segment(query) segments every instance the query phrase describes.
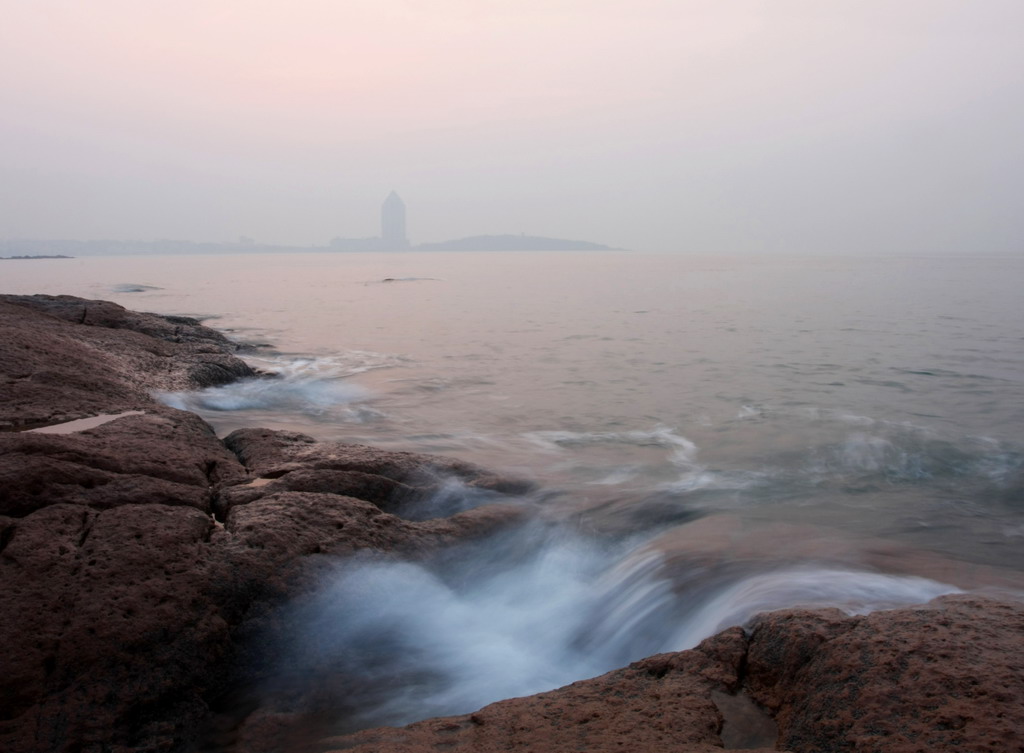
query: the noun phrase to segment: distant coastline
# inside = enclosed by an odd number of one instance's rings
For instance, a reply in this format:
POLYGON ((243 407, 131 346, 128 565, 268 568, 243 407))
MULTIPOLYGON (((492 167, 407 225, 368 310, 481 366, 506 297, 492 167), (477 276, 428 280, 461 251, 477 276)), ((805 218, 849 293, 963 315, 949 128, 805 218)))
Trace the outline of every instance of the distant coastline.
POLYGON ((39 259, 71 259, 76 257, 64 255, 22 255, 18 256, 0 257, 0 260, 16 260, 39 259))

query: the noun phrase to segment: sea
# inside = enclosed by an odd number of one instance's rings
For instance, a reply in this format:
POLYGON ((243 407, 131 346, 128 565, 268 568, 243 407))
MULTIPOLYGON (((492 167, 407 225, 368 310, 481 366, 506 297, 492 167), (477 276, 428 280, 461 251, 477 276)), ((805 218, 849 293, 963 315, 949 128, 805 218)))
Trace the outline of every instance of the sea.
MULTIPOLYGON (((277 377, 161 397, 166 403, 201 414, 222 435, 246 425, 291 430, 330 440, 455 457, 534 482, 536 490, 515 501, 528 510, 525 523, 427 562, 404 562, 365 556, 338 563, 335 576, 291 612, 291 639, 280 650, 281 678, 313 675, 326 665, 360 680, 361 694, 347 703, 342 729, 467 712, 495 700, 538 692, 601 673, 657 652, 689 648, 724 627, 747 624, 760 611, 800 606, 834 606, 853 614, 917 603, 960 590, 1020 597, 1024 580, 1024 257, 950 256, 756 256, 591 252, 325 253, 81 257, 0 261, 0 292, 65 294, 109 300, 137 310, 196 316, 249 346, 245 360, 277 377)), ((497 500, 452 481, 412 516, 425 520, 497 500)))

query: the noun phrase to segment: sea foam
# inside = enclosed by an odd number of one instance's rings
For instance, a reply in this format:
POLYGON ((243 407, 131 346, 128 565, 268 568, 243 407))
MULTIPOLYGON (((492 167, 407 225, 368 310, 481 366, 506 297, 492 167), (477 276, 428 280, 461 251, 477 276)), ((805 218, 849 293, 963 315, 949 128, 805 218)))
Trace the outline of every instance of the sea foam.
POLYGON ((661 554, 639 544, 605 545, 561 530, 531 525, 521 531, 450 556, 436 566, 365 558, 347 561, 322 581, 322 587, 293 608, 287 619, 288 643, 281 652, 281 675, 332 684, 319 676, 336 676, 368 690, 346 710, 356 725, 402 724, 421 718, 467 712, 499 699, 536 693, 601 673, 655 653, 689 648, 727 626, 743 624, 760 612, 794 606, 836 606, 852 614, 925 601, 958 589, 935 581, 809 564, 768 569, 755 564, 711 576, 694 570, 684 587, 667 574, 661 554), (387 693, 373 690, 386 682, 387 693))

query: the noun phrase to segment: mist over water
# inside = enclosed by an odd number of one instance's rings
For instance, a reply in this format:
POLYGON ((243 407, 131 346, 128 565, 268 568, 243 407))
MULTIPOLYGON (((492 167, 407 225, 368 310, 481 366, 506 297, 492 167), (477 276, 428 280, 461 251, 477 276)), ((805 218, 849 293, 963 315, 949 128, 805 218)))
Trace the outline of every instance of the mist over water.
MULTIPOLYGON (((1024 341, 1020 333, 1024 259, 713 258, 574 253, 473 254, 409 253, 228 257, 77 259, 46 266, 6 267, 5 292, 71 293, 165 313, 203 315, 241 341, 270 344, 245 357, 273 377, 163 398, 170 404, 200 413, 222 434, 243 426, 287 428, 327 439, 449 455, 537 481, 533 519, 522 527, 419 563, 360 558, 338 564, 321 589, 290 606, 278 661, 261 690, 286 706, 315 680, 321 703, 339 710, 338 730, 472 710, 493 700, 555 687, 657 652, 681 649, 763 610, 800 605, 832 605, 854 613, 922 601, 963 588, 1024 588, 1024 341)), ((444 516, 494 499, 452 483, 402 516, 418 520, 444 516)))

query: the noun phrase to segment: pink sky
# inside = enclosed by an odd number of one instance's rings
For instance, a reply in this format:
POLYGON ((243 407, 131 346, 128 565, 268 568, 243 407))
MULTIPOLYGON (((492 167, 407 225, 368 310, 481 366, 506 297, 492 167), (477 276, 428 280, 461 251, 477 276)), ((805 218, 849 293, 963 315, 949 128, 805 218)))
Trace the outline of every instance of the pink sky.
POLYGON ((5 104, 0 130, 0 237, 175 238, 230 240, 243 233, 268 242, 325 243, 333 236, 376 234, 376 207, 391 188, 406 198, 413 241, 488 232, 524 232, 593 240, 650 250, 954 250, 976 240, 991 250, 1019 250, 1022 238, 1013 197, 1021 195, 1024 4, 1000 0, 640 2, 317 0, 270 1, 0 0, 0 94, 5 104))

